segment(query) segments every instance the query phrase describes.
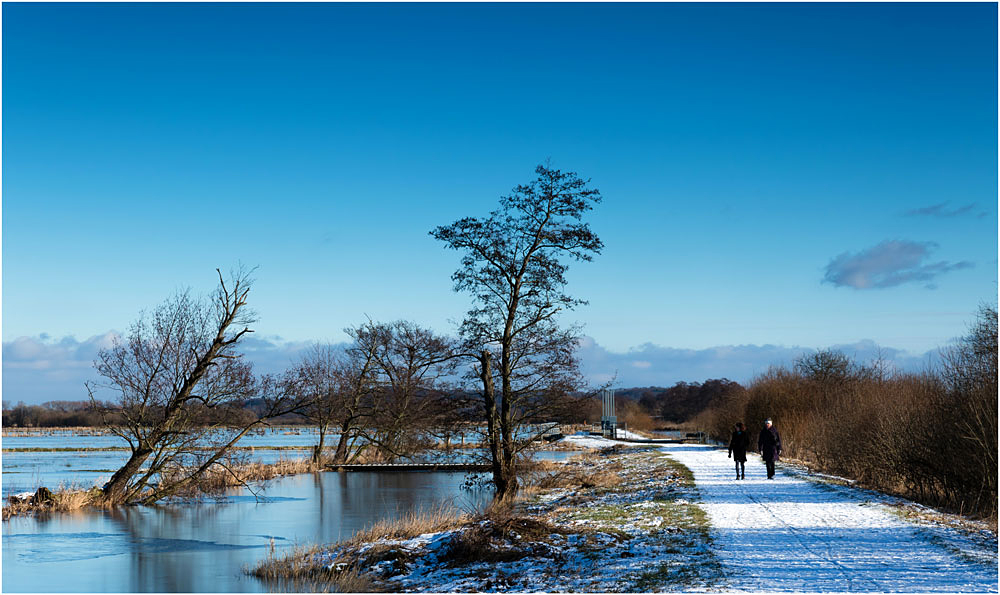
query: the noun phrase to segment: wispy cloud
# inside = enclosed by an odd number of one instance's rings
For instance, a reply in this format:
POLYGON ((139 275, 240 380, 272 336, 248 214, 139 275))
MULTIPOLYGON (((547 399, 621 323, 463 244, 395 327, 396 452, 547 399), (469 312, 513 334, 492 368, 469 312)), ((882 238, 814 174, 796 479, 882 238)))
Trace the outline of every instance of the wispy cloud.
POLYGON ((904 213, 908 216, 925 216, 943 218, 955 217, 961 215, 972 212, 976 207, 976 203, 972 203, 953 209, 947 209, 948 202, 943 202, 933 205, 909 210, 904 213))
POLYGON ((934 289, 933 279, 947 272, 973 267, 973 263, 966 261, 952 263, 944 261, 927 263, 930 253, 938 246, 932 242, 915 242, 894 240, 884 242, 855 254, 847 252, 838 255, 827 265, 823 282, 858 289, 878 289, 892 287, 911 282, 923 282, 927 288, 934 289))

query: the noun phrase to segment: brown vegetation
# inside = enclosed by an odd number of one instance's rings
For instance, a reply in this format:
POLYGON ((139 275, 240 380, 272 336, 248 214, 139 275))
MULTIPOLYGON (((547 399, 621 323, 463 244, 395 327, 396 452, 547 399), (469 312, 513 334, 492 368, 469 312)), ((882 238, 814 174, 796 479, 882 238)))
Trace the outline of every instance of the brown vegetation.
MULTIPOLYGON (((175 493, 173 497, 185 497, 214 496, 236 487, 250 488, 281 476, 321 471, 320 467, 307 458, 294 459, 281 459, 275 463, 267 464, 256 462, 221 461, 200 475, 197 481, 188 483, 185 488, 175 493)), ((105 507, 113 505, 99 487, 85 488, 61 486, 52 491, 42 486, 31 498, 19 498, 12 496, 3 508, 3 520, 14 516, 50 512, 69 512, 89 507, 105 507)), ((169 476, 164 481, 173 481, 169 476)))
POLYGON ((577 458, 585 464, 572 466, 562 465, 541 466, 525 484, 543 490, 559 488, 579 488, 612 487, 620 484, 622 480, 619 474, 620 466, 594 465, 586 464, 590 461, 596 461, 600 455, 586 454, 577 458))
POLYGON ((330 558, 327 552, 329 546, 315 545, 307 548, 299 547, 280 557, 275 555, 273 544, 268 556, 254 567, 244 571, 275 586, 289 586, 298 591, 374 592, 379 589, 362 569, 373 563, 406 555, 391 548, 379 547, 366 549, 364 557, 356 552, 362 545, 383 540, 405 540, 424 534, 448 530, 460 525, 470 519, 467 515, 453 508, 443 507, 428 510, 413 511, 399 518, 380 521, 339 543, 337 547, 339 552, 349 551, 354 553, 330 558))
POLYGON ((44 487, 40 488, 30 497, 22 498, 11 496, 6 506, 2 507, 2 519, 6 520, 13 516, 52 512, 72 512, 87 507, 101 505, 103 501, 103 495, 97 487, 87 490, 75 487, 60 486, 53 492, 44 487))
POLYGON ((296 547, 289 553, 281 557, 276 557, 273 541, 268 556, 253 568, 244 568, 245 572, 266 582, 273 592, 330 592, 353 593, 375 592, 377 589, 367 575, 355 566, 337 565, 330 568, 319 568, 315 563, 315 557, 322 555, 322 546, 296 547))

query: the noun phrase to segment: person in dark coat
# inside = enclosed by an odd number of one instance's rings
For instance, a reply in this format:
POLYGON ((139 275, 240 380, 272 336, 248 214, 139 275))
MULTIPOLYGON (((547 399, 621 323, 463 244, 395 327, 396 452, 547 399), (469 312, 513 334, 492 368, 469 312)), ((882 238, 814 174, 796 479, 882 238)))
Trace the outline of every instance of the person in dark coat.
POLYGON ((780 436, 771 419, 766 419, 765 426, 761 431, 758 440, 758 451, 762 456, 765 462, 767 470, 767 479, 773 479, 775 472, 775 461, 778 460, 781 450, 781 443, 780 436))
POLYGON ((745 470, 746 454, 750 444, 749 436, 743 423, 740 422, 736 424, 729 446, 729 452, 728 456, 734 459, 736 466, 736 480, 745 479, 745 470))

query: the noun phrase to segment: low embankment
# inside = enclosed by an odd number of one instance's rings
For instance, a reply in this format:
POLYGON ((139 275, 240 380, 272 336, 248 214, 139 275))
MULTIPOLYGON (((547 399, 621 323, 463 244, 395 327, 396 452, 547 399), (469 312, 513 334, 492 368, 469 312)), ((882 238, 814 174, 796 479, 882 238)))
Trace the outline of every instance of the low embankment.
POLYGON ((527 479, 517 501, 496 503, 479 512, 438 511, 382 523, 343 542, 300 549, 287 557, 270 557, 248 572, 265 580, 274 588, 305 588, 309 590, 471 592, 498 591, 568 591, 575 592, 650 591, 710 587, 718 581, 720 568, 709 546, 709 529, 706 517, 696 503, 698 496, 690 472, 654 448, 620 446, 581 456, 562 464, 541 465, 527 479))

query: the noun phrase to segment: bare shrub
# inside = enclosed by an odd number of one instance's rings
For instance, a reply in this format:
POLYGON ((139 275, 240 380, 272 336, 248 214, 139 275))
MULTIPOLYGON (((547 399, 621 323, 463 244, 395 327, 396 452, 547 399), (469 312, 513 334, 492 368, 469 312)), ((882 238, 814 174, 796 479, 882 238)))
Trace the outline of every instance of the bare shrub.
POLYGON ((630 399, 620 398, 616 398, 616 412, 619 421, 625 423, 629 430, 648 431, 652 431, 657 425, 649 414, 637 402, 630 399))
POLYGON ((542 543, 547 542, 553 534, 567 534, 566 530, 537 518, 517 514, 515 507, 511 501, 496 500, 475 517, 460 531, 454 533, 441 559, 452 565, 487 562, 508 562, 518 560, 538 553, 541 549, 548 553, 547 549, 537 547, 542 543))

